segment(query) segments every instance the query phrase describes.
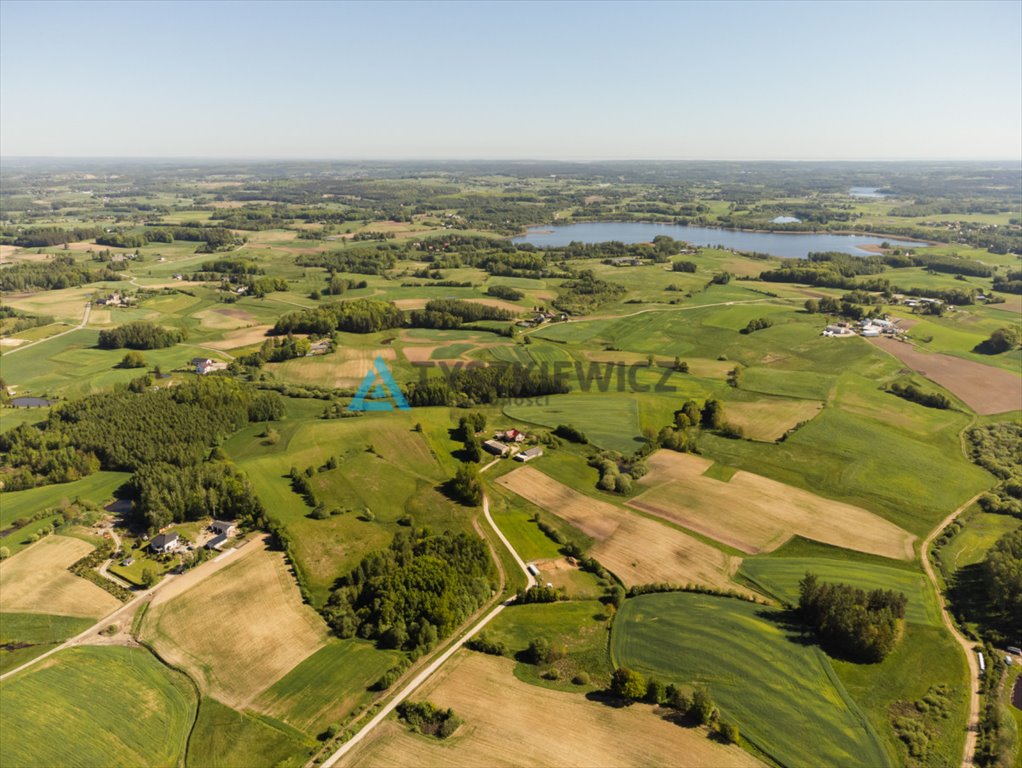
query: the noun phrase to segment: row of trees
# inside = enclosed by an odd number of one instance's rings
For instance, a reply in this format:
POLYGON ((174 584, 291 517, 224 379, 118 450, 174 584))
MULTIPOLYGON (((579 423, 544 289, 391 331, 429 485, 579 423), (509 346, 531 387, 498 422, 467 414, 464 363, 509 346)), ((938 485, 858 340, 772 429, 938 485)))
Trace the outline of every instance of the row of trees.
POLYGON ((363 298, 341 303, 333 303, 310 309, 290 312, 280 317, 275 324, 272 333, 277 334, 302 333, 324 335, 330 334, 338 330, 356 333, 369 333, 399 327, 404 324, 404 314, 396 305, 388 301, 363 298))
POLYGON ((952 406, 950 399, 942 393, 926 391, 912 383, 896 382, 889 384, 888 390, 893 394, 924 406, 937 409, 948 409, 952 406))

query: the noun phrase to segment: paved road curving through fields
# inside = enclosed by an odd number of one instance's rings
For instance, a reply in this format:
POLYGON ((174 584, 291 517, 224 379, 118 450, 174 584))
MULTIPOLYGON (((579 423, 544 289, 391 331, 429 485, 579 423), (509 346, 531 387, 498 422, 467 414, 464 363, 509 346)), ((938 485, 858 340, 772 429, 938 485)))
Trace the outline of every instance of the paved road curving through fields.
MULTIPOLYGON (((330 768, 366 737, 371 731, 387 718, 392 711, 437 671, 456 652, 470 639, 479 632, 516 599, 512 597, 497 606, 459 636, 457 640, 437 658, 418 674, 351 738, 343 744, 322 763, 322 768, 330 768)), ((534 586, 536 582, 533 576, 528 570, 524 562, 495 523, 490 513, 488 496, 484 492, 482 503, 483 512, 487 522, 510 553, 525 575, 528 587, 534 586)), ((501 459, 495 459, 480 469, 483 473, 501 459)))
POLYGON ((930 559, 930 548, 934 539, 963 512, 978 500, 982 492, 970 499, 945 518, 930 534, 923 543, 921 549, 921 558, 926 575, 936 592, 939 606, 944 624, 952 636, 964 650, 969 671, 970 699, 965 742, 961 764, 961 768, 973 768, 980 715, 979 686, 979 669, 974 644, 961 634, 947 608, 946 601, 930 559))

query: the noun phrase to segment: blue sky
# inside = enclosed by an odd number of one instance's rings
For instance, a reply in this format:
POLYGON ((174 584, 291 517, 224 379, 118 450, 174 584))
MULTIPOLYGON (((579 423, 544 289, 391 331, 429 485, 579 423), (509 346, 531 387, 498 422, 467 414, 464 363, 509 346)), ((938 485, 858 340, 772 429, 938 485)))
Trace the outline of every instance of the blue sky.
POLYGON ((1018 158, 1022 155, 1022 10, 1021 2, 569 3, 89 2, 4 2, 0 3, 0 155, 300 158, 813 159, 1018 158))

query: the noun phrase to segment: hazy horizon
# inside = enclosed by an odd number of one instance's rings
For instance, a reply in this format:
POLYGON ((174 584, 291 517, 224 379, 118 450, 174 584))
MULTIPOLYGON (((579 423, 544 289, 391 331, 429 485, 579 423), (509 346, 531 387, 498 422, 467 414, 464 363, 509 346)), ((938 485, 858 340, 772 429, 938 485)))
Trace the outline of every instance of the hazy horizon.
POLYGON ((1014 161, 1022 159, 1022 4, 1013 2, 854 3, 734 2, 700 3, 420 3, 26 2, 7 0, 0 5, 0 157, 348 161, 774 161, 783 162, 1014 161))

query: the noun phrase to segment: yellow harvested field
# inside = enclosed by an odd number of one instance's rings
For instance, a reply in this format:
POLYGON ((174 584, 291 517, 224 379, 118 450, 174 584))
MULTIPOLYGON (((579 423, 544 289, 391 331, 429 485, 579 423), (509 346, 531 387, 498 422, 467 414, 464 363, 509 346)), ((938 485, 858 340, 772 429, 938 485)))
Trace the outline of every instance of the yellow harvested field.
POLYGON ((222 339, 206 342, 204 346, 210 347, 221 350, 229 350, 261 343, 266 339, 266 334, 274 326, 268 325, 259 325, 230 331, 226 332, 222 339))
POLYGON ((913 559, 915 536, 873 513, 852 505, 824 498, 803 490, 746 471, 737 471, 728 482, 702 475, 712 462, 698 456, 660 450, 646 460, 651 471, 638 482, 650 489, 628 501, 629 506, 664 519, 750 554, 774 550, 795 535, 841 547, 897 559, 913 559))
POLYGON ((664 582, 682 585, 691 584, 744 591, 730 579, 742 561, 680 531, 610 503, 588 497, 531 467, 523 467, 499 478, 498 483, 571 524, 597 542, 589 553, 628 585, 664 582))
POLYGON ((751 402, 727 402, 727 420, 743 429, 746 437, 756 440, 767 441, 774 441, 799 424, 810 420, 818 414, 824 405, 820 401, 772 398, 751 402))
POLYGON ((411 733, 405 725, 392 719, 384 722, 338 764, 347 768, 368 767, 440 766, 474 768, 478 766, 634 766, 667 765, 682 768, 742 768, 762 765, 739 747, 723 745, 711 739, 707 728, 683 728, 654 715, 651 705, 637 704, 627 707, 609 707, 575 693, 550 690, 522 682, 513 675, 514 661, 462 650, 411 698, 418 700, 427 699, 441 707, 450 707, 465 722, 453 735, 442 741, 411 733))
POLYGON ((99 619, 122 604, 105 590, 67 570, 68 566, 92 552, 94 547, 86 541, 59 535, 50 535, 0 563, 0 612, 23 612, 64 615, 99 619))
POLYGON ((398 299, 393 302, 399 309, 406 310, 415 310, 424 308, 428 300, 425 298, 408 298, 406 299, 398 299))
POLYGON ((158 652, 172 664, 187 670, 205 693, 239 709, 248 705, 262 692, 323 645, 327 638, 327 626, 311 607, 305 605, 282 554, 266 550, 263 544, 250 543, 231 556, 236 560, 182 592, 165 595, 158 591, 141 626, 141 637, 154 645, 158 652))

